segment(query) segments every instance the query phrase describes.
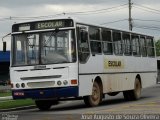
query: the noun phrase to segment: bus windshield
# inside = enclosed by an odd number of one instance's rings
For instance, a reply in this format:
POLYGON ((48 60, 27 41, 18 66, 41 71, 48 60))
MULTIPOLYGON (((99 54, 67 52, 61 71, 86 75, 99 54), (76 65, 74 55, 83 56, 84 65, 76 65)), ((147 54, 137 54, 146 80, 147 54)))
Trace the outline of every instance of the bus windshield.
POLYGON ((13 38, 13 56, 14 54, 12 64, 14 66, 30 65, 47 64, 69 63, 74 62, 76 61, 75 42, 74 38, 73 30, 67 30, 63 31, 55 31, 36 33, 26 34, 22 34, 14 35, 13 38))

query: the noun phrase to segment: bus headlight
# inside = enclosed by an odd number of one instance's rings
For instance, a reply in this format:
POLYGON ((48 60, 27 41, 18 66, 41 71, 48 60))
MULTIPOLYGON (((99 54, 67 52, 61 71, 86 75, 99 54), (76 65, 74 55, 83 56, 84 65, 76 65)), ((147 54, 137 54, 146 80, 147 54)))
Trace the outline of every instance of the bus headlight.
POLYGON ((59 85, 59 86, 63 83, 61 81, 57 81, 57 85, 59 85))
POLYGON ((63 82, 64 85, 67 85, 68 83, 67 79, 66 81, 65 79, 63 82))
POLYGON ((25 84, 23 82, 21 85, 22 88, 25 88, 25 84))
POLYGON ((16 86, 16 88, 20 88, 20 84, 17 83, 16 86))

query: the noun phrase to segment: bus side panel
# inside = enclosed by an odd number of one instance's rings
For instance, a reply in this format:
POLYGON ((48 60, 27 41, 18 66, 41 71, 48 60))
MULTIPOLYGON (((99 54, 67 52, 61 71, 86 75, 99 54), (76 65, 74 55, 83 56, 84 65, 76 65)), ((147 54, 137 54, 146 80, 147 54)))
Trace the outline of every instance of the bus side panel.
POLYGON ((103 70, 104 68, 103 83, 104 83, 103 86, 103 91, 104 93, 115 92, 119 91, 130 90, 134 88, 134 83, 136 74, 132 73, 128 73, 129 69, 132 70, 132 68, 128 68, 130 67, 126 64, 130 63, 126 57, 122 56, 108 55, 104 55, 104 60, 103 58, 104 65, 103 70))
POLYGON ((130 90, 134 89, 134 85, 135 79, 137 75, 140 75, 141 80, 143 88, 151 86, 155 84, 156 82, 156 70, 156 59, 154 58, 143 57, 127 56, 115 56, 111 55, 113 56, 104 56, 104 64, 105 62, 104 69, 104 73, 107 73, 107 75, 105 75, 104 80, 105 85, 104 86, 104 91, 105 93, 109 91, 109 92, 114 91, 121 91, 130 90), (121 61, 121 66, 115 66, 115 67, 111 65, 110 66, 108 65, 110 61, 114 62, 115 61, 121 61))
POLYGON ((92 81, 92 76, 88 75, 79 75, 79 96, 85 96, 93 94, 92 93, 93 82, 92 81))
POLYGON ((86 63, 84 64, 79 64, 79 94, 80 96, 91 95, 92 93, 92 91, 93 83, 96 77, 99 76, 101 77, 103 74, 103 69, 104 65, 102 59, 103 61, 103 55, 96 55, 94 56, 90 56, 90 57, 86 63))
POLYGON ((126 74, 120 73, 122 74, 108 74, 104 75, 103 84, 104 82, 103 87, 103 91, 104 93, 115 92, 120 91, 129 90, 134 88, 134 79, 135 77, 134 76, 136 75, 132 74, 126 74))
POLYGON ((92 91, 93 82, 97 76, 101 78, 103 86, 103 93, 114 92, 130 90, 133 90, 136 77, 138 75, 140 76, 142 84, 142 88, 145 88, 153 85, 156 84, 156 78, 157 74, 156 65, 156 59, 154 58, 143 57, 127 56, 103 55, 94 55, 96 56, 91 56, 87 62, 88 63, 83 64, 79 64, 79 81, 80 85, 79 92, 80 96, 87 95, 91 95, 92 91), (113 64, 110 63, 113 62, 113 64))

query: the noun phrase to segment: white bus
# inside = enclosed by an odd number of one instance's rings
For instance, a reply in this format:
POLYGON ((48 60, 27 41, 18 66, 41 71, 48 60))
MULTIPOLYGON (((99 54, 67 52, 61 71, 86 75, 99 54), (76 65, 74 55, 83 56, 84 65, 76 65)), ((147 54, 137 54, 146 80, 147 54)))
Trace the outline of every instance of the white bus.
POLYGON ((54 19, 50 20, 34 21, 23 23, 17 23, 12 26, 12 41, 10 74, 12 87, 12 94, 14 99, 21 99, 32 98, 35 102, 36 106, 41 110, 47 110, 54 104, 61 100, 84 99, 85 104, 89 106, 96 106, 100 104, 105 94, 113 96, 123 91, 124 98, 127 100, 136 100, 140 98, 141 94, 141 89, 152 85, 156 84, 157 69, 154 45, 154 38, 151 36, 125 31, 114 29, 93 25, 77 22, 70 18, 65 19, 54 19))

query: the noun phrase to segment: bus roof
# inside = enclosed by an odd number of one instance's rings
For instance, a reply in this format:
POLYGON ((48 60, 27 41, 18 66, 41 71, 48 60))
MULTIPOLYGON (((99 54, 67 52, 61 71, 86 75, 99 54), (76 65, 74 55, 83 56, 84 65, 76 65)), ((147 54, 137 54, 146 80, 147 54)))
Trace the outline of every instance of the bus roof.
POLYGON ((76 23, 88 26, 93 26, 101 28, 106 28, 106 29, 118 31, 123 32, 129 33, 136 34, 140 35, 155 38, 151 35, 145 35, 147 34, 137 32, 125 30, 122 29, 112 28, 102 25, 87 23, 88 22, 83 22, 79 20, 75 19, 77 18, 65 17, 59 17, 61 18, 57 18, 53 19, 54 18, 48 19, 43 19, 31 20, 23 22, 14 23, 12 27, 15 25, 29 23, 31 23, 36 22, 34 23, 39 22, 45 21, 60 20, 68 20, 66 19, 71 20, 73 20, 74 23, 76 23))
POLYGON ((154 36, 150 35, 145 35, 147 34, 137 32, 131 31, 120 29, 112 28, 105 26, 96 24, 92 24, 88 23, 80 22, 77 21, 78 24, 87 25, 85 26, 89 25, 87 26, 92 26, 102 28, 106 28, 106 29, 118 31, 123 32, 134 34, 143 35, 141 36, 146 36, 154 38, 154 36))

